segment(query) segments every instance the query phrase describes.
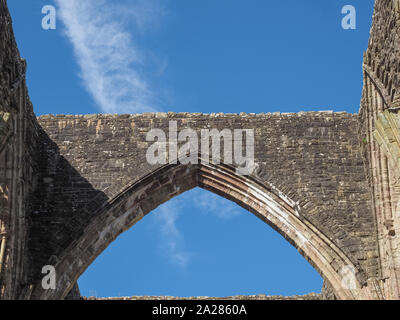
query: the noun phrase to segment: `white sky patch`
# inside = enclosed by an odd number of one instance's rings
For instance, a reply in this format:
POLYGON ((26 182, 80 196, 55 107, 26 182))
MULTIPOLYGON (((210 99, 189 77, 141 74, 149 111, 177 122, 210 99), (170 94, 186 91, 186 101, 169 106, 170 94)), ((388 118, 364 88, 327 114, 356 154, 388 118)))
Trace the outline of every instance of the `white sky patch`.
POLYGON ((162 241, 161 248, 168 259, 173 263, 180 267, 185 268, 195 254, 192 252, 185 250, 184 236, 178 228, 177 223, 180 217, 186 210, 191 210, 195 207, 204 212, 215 215, 218 218, 225 220, 233 218, 241 214, 240 208, 234 203, 208 191, 198 188, 189 191, 190 195, 185 194, 181 197, 172 199, 162 205, 155 210, 155 215, 156 223, 160 226, 162 241))
POLYGON ((140 32, 144 30, 157 20, 158 4, 157 0, 146 0, 120 1, 116 5, 115 1, 95 0, 54 0, 58 6, 57 14, 64 24, 66 28, 65 32, 73 47, 77 62, 80 67, 80 75, 86 88, 103 112, 110 113, 139 113, 147 111, 155 111, 154 103, 155 97, 141 70, 145 67, 145 61, 135 41, 133 32, 140 32), (127 20, 131 23, 128 29, 127 20))
POLYGON ((199 208, 222 219, 230 219, 240 215, 241 214, 240 209, 237 204, 232 202, 213 193, 207 191, 201 190, 194 190, 198 194, 193 198, 197 199, 193 203, 199 208))
POLYGON ((182 209, 178 202, 172 200, 169 202, 164 204, 157 209, 156 218, 161 226, 161 233, 164 241, 162 245, 163 250, 171 261, 173 263, 181 267, 186 267, 189 261, 190 253, 184 250, 184 237, 178 229, 176 225, 176 221, 181 214, 182 213, 182 209))

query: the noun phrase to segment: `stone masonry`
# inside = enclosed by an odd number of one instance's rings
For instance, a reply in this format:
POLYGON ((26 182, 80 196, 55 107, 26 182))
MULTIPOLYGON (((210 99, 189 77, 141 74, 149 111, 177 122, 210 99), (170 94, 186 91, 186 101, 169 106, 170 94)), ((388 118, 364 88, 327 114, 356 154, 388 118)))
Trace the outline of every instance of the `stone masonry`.
POLYGON ((96 257, 122 233, 158 206, 175 196, 195 187, 203 188, 235 202, 254 214, 281 234, 314 266, 324 279, 324 287, 321 295, 309 295, 314 299, 400 299, 400 161, 400 0, 376 0, 370 42, 364 57, 364 90, 359 114, 326 111, 289 114, 220 114, 154 113, 127 115, 47 115, 36 118, 28 96, 25 80, 26 62, 21 59, 14 39, 11 20, 5 0, 0 0, 0 239, 0 298, 5 299, 71 299, 80 295, 75 282, 96 257), (178 132, 189 127, 200 134, 200 129, 254 129, 254 170, 247 175, 237 175, 236 166, 225 162, 217 163, 200 161, 208 157, 207 153, 198 153, 198 164, 186 164, 182 161, 163 165, 151 165, 146 159, 146 152, 152 143, 146 140, 146 134, 154 127, 168 133, 170 121, 176 121, 178 132), (57 281, 56 290, 44 290, 41 285, 42 269, 47 264, 56 268, 57 281))

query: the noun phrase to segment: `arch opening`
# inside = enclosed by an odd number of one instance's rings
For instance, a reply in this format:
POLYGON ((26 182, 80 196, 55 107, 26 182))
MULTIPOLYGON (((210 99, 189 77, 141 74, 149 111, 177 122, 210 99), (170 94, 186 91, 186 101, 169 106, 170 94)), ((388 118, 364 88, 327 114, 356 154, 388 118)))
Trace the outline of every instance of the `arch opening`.
POLYGON ((266 296, 295 298, 314 299, 322 298, 323 279, 313 267, 300 255, 296 249, 279 234, 255 216, 231 201, 203 189, 196 187, 171 199, 154 210, 132 228, 120 235, 88 268, 78 279, 79 290, 82 296, 91 299, 114 299, 118 297, 126 299, 161 297, 212 297, 218 298, 238 296, 254 296, 262 299, 266 296))
POLYGON ((205 189, 234 202, 255 215, 278 232, 295 247, 332 287, 336 296, 340 299, 360 299, 367 298, 368 294, 362 290, 363 286, 354 273, 350 286, 343 285, 345 280, 349 278, 349 270, 357 270, 352 263, 340 249, 320 231, 301 215, 302 207, 270 184, 260 182, 256 176, 241 176, 236 174, 235 168, 227 165, 204 164, 188 165, 178 164, 176 165, 166 165, 156 170, 134 183, 105 205, 99 210, 81 237, 68 247, 59 258, 56 264, 57 284, 55 290, 42 290, 40 286, 35 286, 34 296, 40 299, 63 299, 68 293, 79 277, 101 252, 123 232, 130 228, 147 214, 166 201, 188 190, 198 187, 205 189))

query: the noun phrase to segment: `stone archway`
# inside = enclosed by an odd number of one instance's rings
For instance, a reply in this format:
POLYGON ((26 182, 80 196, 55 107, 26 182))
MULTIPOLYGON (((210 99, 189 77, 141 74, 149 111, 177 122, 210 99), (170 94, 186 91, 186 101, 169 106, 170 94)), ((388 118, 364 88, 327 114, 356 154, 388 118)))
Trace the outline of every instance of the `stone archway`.
POLYGON ((203 188, 235 202, 261 219, 285 237, 316 269, 331 285, 338 299, 367 299, 372 298, 368 290, 358 279, 357 269, 346 255, 339 248, 314 226, 299 214, 302 209, 298 204, 271 185, 263 184, 255 176, 243 176, 237 175, 233 167, 225 165, 206 164, 188 165, 176 164, 178 165, 166 165, 154 171, 131 185, 101 208, 87 227, 82 236, 71 244, 60 256, 55 265, 57 280, 56 290, 43 290, 39 282, 34 289, 32 297, 36 299, 63 299, 71 289, 79 277, 94 260, 113 241, 123 232, 131 227, 148 213, 171 198, 195 187, 203 188), (350 286, 343 285, 344 281, 352 282, 350 286), (349 270, 355 272, 349 275, 349 270))

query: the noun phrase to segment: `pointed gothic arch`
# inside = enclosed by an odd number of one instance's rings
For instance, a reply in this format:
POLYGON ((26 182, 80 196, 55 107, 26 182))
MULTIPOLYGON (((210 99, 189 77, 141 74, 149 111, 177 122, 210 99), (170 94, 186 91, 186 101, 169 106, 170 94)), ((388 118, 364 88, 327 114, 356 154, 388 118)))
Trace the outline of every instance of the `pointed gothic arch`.
POLYGON ((343 251, 300 214, 301 209, 299 205, 273 186, 267 183, 261 183, 257 177, 238 175, 234 167, 222 164, 195 164, 184 165, 179 163, 165 165, 159 168, 135 182, 99 209, 79 239, 77 239, 64 251, 55 264, 57 285, 55 290, 43 290, 39 283, 33 290, 33 297, 39 299, 63 299, 69 292, 80 276, 95 259, 122 233, 130 228, 147 214, 163 203, 176 196, 195 187, 199 187, 208 190, 234 202, 254 214, 277 231, 291 243, 331 285, 337 297, 341 299, 365 299, 370 298, 367 290, 357 278, 357 269, 343 251), (349 281, 348 276, 353 283, 351 286, 343 286, 344 281, 349 281), (349 275, 349 271, 354 270, 355 275, 349 275))

